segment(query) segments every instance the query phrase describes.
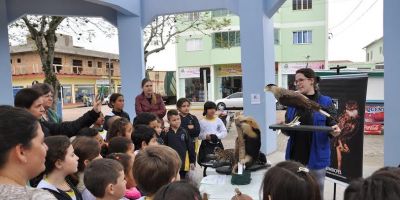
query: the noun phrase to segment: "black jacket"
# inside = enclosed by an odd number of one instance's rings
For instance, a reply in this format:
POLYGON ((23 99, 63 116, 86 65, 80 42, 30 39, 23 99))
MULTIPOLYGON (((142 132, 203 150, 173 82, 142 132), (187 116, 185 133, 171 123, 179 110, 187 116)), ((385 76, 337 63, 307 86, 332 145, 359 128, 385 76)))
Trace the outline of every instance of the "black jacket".
POLYGON ((99 117, 99 113, 97 113, 93 110, 91 110, 87 112, 82 116, 76 120, 67 122, 57 123, 49 122, 41 120, 40 121, 41 126, 43 131, 45 135, 45 137, 55 135, 65 135, 69 137, 75 136, 78 132, 82 128, 91 126, 98 118, 99 117))
POLYGON ((195 163, 196 161, 196 155, 194 150, 194 146, 191 138, 187 132, 182 128, 180 127, 175 134, 171 127, 167 133, 163 132, 161 135, 162 139, 164 140, 164 144, 172 148, 177 152, 180 157, 182 161, 181 170, 183 171, 185 166, 186 156, 186 152, 188 152, 189 156, 189 163, 195 163))
POLYGON ((198 120, 196 116, 189 114, 185 116, 180 115, 181 119, 181 125, 180 127, 186 130, 191 137, 193 139, 199 136, 200 132, 200 125, 198 120), (194 125, 194 127, 193 129, 189 129, 188 126, 189 125, 194 125))
POLYGON ((118 112, 114 110, 112 110, 113 115, 107 115, 105 116, 105 120, 103 126, 104 129, 107 130, 111 127, 108 127, 108 123, 107 122, 111 117, 116 116, 122 117, 128 119, 128 121, 130 121, 130 117, 129 114, 124 111, 118 112))

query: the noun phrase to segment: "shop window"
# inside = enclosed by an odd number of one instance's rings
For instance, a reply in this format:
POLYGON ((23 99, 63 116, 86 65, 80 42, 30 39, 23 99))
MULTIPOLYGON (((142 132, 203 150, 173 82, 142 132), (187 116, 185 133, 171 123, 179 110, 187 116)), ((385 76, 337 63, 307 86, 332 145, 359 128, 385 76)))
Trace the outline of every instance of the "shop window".
POLYGON ((185 97, 191 101, 192 102, 204 102, 205 100, 203 83, 200 80, 200 78, 186 78, 185 81, 185 97))

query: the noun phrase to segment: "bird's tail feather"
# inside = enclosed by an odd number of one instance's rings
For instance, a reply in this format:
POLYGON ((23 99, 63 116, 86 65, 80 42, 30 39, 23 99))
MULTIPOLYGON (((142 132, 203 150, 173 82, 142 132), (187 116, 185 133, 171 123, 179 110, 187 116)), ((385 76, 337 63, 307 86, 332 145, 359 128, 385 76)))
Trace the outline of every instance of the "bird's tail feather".
POLYGON ((325 116, 332 119, 336 122, 338 122, 336 118, 335 118, 327 112, 321 109, 318 111, 325 116))

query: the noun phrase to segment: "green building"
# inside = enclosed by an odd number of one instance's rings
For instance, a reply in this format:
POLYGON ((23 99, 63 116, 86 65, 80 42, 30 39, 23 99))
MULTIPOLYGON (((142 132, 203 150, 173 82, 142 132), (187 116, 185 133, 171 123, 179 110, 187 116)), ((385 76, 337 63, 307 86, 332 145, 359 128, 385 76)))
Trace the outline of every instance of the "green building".
MULTIPOLYGON (((177 59, 178 97, 187 97, 193 102, 202 102, 206 100, 214 100, 225 97, 233 93, 241 91, 242 87, 242 67, 253 67, 251 66, 241 66, 241 59, 240 36, 240 18, 233 13, 227 10, 217 10, 206 13, 207 17, 218 19, 226 18, 231 20, 230 26, 217 31, 206 31, 206 34, 196 31, 190 31, 186 32, 179 37, 177 44, 177 59), (209 76, 207 86, 205 91, 204 84, 204 80, 200 78, 203 74, 209 76)), ((286 1, 274 16, 275 56, 275 66, 277 78, 277 83, 281 85, 283 80, 281 74, 293 73, 297 68, 308 67, 315 69, 324 69, 327 61, 327 9, 327 0, 293 0, 291 1, 286 1)), ((193 20, 205 13, 187 13, 188 20, 193 20)))

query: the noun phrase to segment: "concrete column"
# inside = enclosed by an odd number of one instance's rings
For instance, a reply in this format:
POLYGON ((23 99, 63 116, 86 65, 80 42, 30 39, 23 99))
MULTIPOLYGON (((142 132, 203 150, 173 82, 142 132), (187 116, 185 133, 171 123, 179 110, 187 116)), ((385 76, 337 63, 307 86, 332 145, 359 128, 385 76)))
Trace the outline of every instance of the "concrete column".
POLYGON ((0 95, 0 105, 6 104, 13 105, 13 100, 12 79, 12 71, 10 61, 10 53, 8 35, 8 26, 7 9, 5 0, 0 0, 0 85, 2 89, 2 95, 0 95))
POLYGON ((75 102, 76 104, 75 96, 76 98, 75 91, 75 84, 71 84, 71 96, 73 105, 75 102))
POLYGON ((385 73, 384 80, 385 84, 384 93, 385 115, 384 149, 384 166, 398 166, 400 163, 400 157, 398 154, 398 147, 400 142, 399 125, 398 127, 399 120, 400 106, 398 101, 400 97, 400 94, 398 88, 400 85, 400 80, 398 76, 400 75, 400 69, 398 65, 400 62, 400 58, 398 55, 400 51, 400 41, 398 38, 398 34, 400 31, 400 22, 398 19, 400 15, 397 8, 400 8, 400 1, 384 1, 384 45, 385 73))
POLYGON ((273 19, 267 17, 264 10, 263 0, 239 0, 239 4, 241 51, 241 59, 243 75, 243 88, 244 110, 245 114, 252 116, 255 118, 261 127, 261 133, 262 143, 261 150, 265 153, 271 153, 276 150, 276 133, 268 128, 268 126, 276 122, 275 100, 273 96, 264 92, 264 86, 269 83, 275 83, 274 50, 274 42, 273 19), (261 99, 260 104, 252 104, 251 98, 253 94, 261 99))
POLYGON ((131 119, 136 116, 134 108, 135 101, 135 97, 142 92, 141 87, 141 81, 145 76, 144 58, 143 45, 143 32, 140 17, 129 16, 118 14, 117 21, 118 25, 119 37, 119 47, 120 63, 121 77, 122 93, 125 98, 125 111, 129 113, 131 119))

